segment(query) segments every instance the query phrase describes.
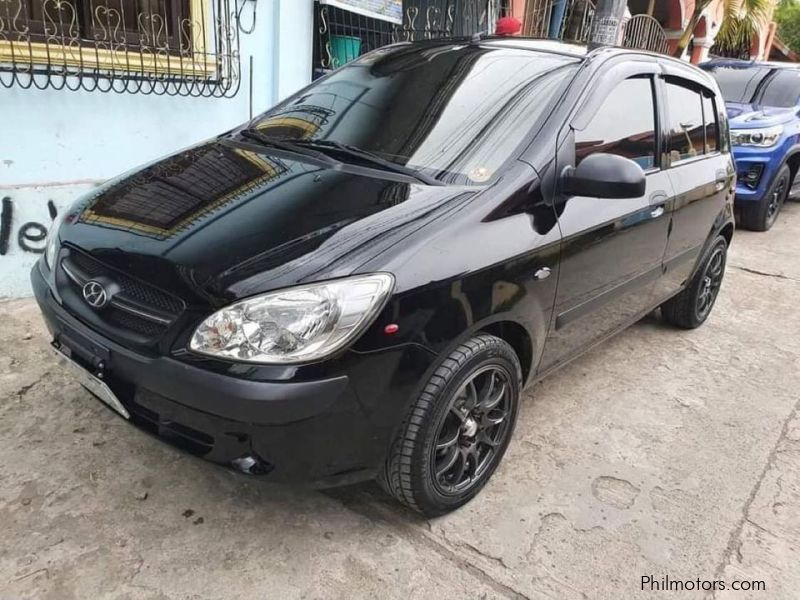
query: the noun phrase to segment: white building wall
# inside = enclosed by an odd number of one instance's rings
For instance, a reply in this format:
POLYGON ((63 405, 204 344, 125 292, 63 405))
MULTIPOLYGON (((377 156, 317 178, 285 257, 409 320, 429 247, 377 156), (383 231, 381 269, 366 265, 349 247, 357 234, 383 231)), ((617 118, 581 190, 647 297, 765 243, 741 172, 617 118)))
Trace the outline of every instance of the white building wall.
POLYGON ((310 81, 313 21, 311 0, 247 0, 242 16, 245 26, 250 24, 254 4, 257 18, 255 32, 241 35, 241 88, 234 98, 196 98, 58 90, 0 89, 0 112, 3 122, 0 132, 0 298, 30 296, 28 276, 31 267, 44 248, 42 232, 50 225, 52 211, 62 211, 80 194, 107 179, 142 164, 218 134, 249 119, 251 91, 254 114, 259 113, 310 81), (253 59, 253 77, 249 72, 251 55, 253 59))

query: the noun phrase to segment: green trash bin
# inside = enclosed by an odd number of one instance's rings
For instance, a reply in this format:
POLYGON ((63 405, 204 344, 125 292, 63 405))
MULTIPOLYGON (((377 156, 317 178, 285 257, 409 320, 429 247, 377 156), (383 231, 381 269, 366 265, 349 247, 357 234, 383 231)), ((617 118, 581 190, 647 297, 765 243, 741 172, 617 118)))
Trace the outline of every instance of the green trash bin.
POLYGON ((361 38, 350 36, 332 35, 330 39, 330 47, 332 62, 331 67, 335 69, 359 57, 361 49, 361 38))

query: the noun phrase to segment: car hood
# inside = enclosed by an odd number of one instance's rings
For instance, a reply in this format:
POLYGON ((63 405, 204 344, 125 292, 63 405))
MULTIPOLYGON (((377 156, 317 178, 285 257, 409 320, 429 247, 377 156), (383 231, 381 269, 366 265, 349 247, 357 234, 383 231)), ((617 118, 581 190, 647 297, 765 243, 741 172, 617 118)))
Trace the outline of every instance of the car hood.
POLYGON ((782 124, 795 118, 795 109, 791 108, 768 107, 750 104, 734 103, 727 102, 726 106, 731 128, 734 129, 745 129, 762 128, 782 124))
POLYGON ((473 188, 421 185, 388 179, 376 171, 353 173, 350 169, 322 167, 294 158, 279 156, 216 140, 189 149, 111 181, 82 198, 70 209, 58 233, 63 244, 79 247, 108 265, 179 296, 192 305, 221 305, 243 297, 304 282, 351 275, 362 265, 398 242, 415 233, 476 193, 473 188))

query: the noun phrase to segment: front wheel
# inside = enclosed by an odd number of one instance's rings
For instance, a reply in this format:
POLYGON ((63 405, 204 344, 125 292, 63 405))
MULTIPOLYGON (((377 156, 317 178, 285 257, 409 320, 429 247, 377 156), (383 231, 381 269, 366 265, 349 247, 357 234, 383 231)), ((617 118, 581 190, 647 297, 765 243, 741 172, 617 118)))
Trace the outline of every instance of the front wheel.
POLYGON ((487 334, 479 334, 458 347, 443 360, 411 407, 393 443, 379 481, 386 491, 407 506, 430 517, 442 515, 467 503, 483 488, 501 461, 510 440, 517 417, 522 378, 519 360, 511 346, 501 339, 487 334))
POLYGON ((726 266, 728 245, 726 239, 720 235, 714 241, 704 255, 699 268, 684 290, 666 302, 661 306, 663 315, 666 321, 678 327, 686 329, 694 329, 703 324, 710 314, 715 303, 723 281, 726 266))
POLYGON ((779 171, 767 193, 761 201, 756 203, 746 203, 740 210, 740 225, 747 229, 754 231, 767 231, 773 226, 782 208, 788 197, 791 187, 791 172, 788 165, 784 165, 779 171))

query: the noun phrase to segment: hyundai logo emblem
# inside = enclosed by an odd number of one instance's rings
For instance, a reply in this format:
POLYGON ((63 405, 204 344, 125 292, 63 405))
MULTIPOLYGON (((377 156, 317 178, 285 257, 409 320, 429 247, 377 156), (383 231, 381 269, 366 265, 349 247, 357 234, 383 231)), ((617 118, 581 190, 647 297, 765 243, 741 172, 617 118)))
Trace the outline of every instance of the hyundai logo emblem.
POLYGON ((104 286, 98 282, 92 280, 85 284, 82 289, 83 298, 89 305, 96 309, 103 308, 108 303, 109 297, 107 292, 104 286))

